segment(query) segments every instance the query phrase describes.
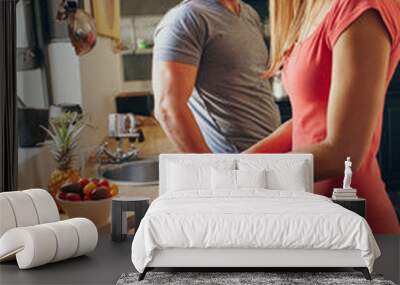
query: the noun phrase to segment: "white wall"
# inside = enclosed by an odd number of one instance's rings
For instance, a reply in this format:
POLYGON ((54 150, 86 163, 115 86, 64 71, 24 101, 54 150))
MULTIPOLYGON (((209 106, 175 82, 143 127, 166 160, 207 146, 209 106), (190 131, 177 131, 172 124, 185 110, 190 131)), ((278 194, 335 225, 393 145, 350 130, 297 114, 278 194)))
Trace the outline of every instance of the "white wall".
POLYGON ((80 68, 82 91, 82 97, 83 109, 87 114, 90 122, 94 128, 87 128, 83 133, 83 145, 95 147, 102 142, 107 135, 108 115, 110 113, 115 112, 115 104, 114 99, 115 95, 121 92, 121 63, 120 54, 113 52, 113 43, 111 39, 98 37, 96 45, 92 51, 85 55, 80 57, 80 68))
MULTIPOLYGON (((115 111, 115 105, 114 96, 121 92, 122 78, 122 73, 121 58, 119 54, 114 51, 114 44, 111 39, 98 36, 95 47, 87 54, 80 57, 80 65, 82 102, 84 111, 87 115, 92 126, 87 128, 83 131, 81 143, 84 148, 95 148, 107 138, 108 118, 108 114, 115 111)), ((87 12, 91 13, 91 0, 84 0, 84 7, 87 12)))

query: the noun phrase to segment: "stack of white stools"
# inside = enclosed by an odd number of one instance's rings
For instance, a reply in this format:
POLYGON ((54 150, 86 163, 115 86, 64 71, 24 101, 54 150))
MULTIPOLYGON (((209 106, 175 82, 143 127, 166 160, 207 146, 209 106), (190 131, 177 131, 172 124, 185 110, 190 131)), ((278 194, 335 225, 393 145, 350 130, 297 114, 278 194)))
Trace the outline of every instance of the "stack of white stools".
POLYGON ((96 227, 90 220, 83 218, 77 218, 61 221, 56 204, 51 196, 47 191, 40 189, 29 189, 31 190, 8 192, 0 193, 0 262, 16 258, 18 265, 20 269, 26 269, 83 255, 95 249, 98 238, 98 233, 96 227))

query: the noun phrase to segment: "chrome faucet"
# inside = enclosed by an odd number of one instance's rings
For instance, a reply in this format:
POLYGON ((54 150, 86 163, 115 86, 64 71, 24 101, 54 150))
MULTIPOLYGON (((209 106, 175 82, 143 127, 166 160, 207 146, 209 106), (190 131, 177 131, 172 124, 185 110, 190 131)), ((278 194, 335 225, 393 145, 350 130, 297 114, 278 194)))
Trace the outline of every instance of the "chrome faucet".
POLYGON ((99 163, 114 163, 114 164, 126 162, 139 159, 139 150, 135 147, 134 142, 143 142, 144 138, 143 131, 139 128, 136 127, 136 122, 135 117, 131 114, 110 114, 109 117, 109 130, 108 128, 109 138, 115 138, 118 143, 115 151, 110 150, 109 145, 107 141, 100 145, 99 149, 96 156, 99 163), (123 143, 124 139, 128 139, 130 143, 130 150, 126 151, 126 153, 123 149, 123 143))

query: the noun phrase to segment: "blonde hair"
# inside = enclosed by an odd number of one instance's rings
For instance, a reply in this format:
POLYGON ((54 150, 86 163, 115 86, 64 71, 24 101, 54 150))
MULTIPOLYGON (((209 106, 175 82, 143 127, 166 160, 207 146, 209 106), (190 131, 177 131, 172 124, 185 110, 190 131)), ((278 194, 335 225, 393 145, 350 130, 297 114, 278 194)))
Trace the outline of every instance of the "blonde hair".
POLYGON ((326 0, 269 0, 271 36, 270 57, 269 67, 266 74, 272 75, 279 70, 285 57, 296 42, 298 40, 304 26, 309 24, 312 18, 316 16, 314 12, 316 10, 324 5, 326 0))

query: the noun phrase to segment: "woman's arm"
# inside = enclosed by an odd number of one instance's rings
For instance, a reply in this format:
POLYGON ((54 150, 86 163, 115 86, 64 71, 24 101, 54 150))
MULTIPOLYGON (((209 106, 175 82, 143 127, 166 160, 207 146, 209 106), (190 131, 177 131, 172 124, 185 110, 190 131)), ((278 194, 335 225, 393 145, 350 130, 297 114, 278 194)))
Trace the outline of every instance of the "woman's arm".
POLYGON ((283 124, 277 129, 269 136, 254 145, 245 151, 245 153, 283 153, 288 152, 292 150, 292 119, 283 124))
POLYGON ((369 149, 378 123, 378 116, 382 112, 387 78, 390 52, 390 37, 379 14, 373 10, 369 10, 353 23, 338 39, 333 49, 333 62, 332 75, 327 117, 327 134, 325 140, 320 143, 297 149, 293 152, 310 153, 314 154, 316 180, 324 179, 341 175, 343 170, 342 163, 347 156, 351 156, 354 170, 358 169, 369 149))

